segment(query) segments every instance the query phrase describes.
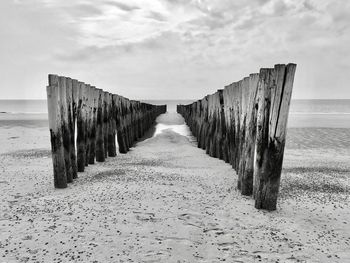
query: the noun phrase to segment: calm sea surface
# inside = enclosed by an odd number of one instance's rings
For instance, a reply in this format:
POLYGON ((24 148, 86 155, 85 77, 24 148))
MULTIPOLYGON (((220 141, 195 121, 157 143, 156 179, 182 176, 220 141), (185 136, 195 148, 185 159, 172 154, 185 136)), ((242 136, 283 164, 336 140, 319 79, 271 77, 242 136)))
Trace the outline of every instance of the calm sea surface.
MULTIPOLYGON (((292 100, 290 110, 288 127, 327 127, 350 128, 350 100, 292 100)), ((0 120, 19 120, 23 119, 27 120, 34 119, 47 119, 47 107, 46 100, 0 100, 0 120)), ((175 112, 177 104, 188 104, 192 102, 192 100, 145 100, 144 102, 155 104, 167 104, 169 112, 175 112)))

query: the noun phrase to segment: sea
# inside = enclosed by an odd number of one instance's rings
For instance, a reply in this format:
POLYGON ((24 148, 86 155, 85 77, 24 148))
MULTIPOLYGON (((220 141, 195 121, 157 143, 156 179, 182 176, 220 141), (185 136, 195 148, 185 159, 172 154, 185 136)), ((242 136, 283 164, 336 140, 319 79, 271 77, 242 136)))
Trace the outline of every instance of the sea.
MULTIPOLYGON (((350 99, 344 99, 340 100, 291 100, 288 124, 288 127, 319 127, 342 128, 350 128, 350 99)), ((0 122, 13 123, 20 121, 29 122, 41 121, 42 125, 47 125, 47 105, 46 100, 0 100, 0 122)), ((160 105, 166 104, 169 112, 176 112, 176 104, 189 104, 195 100, 142 100, 142 101, 153 104, 160 105)))

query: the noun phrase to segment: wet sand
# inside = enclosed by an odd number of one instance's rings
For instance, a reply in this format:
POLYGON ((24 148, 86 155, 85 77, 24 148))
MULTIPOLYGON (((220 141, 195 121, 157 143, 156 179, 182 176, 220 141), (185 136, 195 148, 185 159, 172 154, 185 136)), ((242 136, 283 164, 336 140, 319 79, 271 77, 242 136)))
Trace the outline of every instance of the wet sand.
POLYGON ((320 128, 290 128, 288 134, 278 211, 272 212, 255 210, 252 198, 241 196, 235 187, 237 176, 230 166, 222 161, 210 157, 197 147, 181 117, 176 114, 166 114, 157 119, 159 123, 154 137, 145 138, 127 154, 108 159, 107 162, 88 166, 87 172, 80 174, 78 179, 66 189, 54 190, 48 128, 23 125, 8 125, 0 127, 0 141, 2 146, 0 158, 0 212, 0 261, 9 262, 232 262, 350 262, 350 209, 349 205, 350 175, 350 129, 320 128))

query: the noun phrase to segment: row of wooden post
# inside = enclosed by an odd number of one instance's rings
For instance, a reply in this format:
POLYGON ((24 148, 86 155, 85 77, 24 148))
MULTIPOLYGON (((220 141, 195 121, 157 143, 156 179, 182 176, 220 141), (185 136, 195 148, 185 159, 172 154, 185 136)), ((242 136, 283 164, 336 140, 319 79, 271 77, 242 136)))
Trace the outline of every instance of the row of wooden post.
POLYGON ((142 137, 146 131, 150 128, 158 115, 166 112, 166 105, 157 106, 127 99, 121 96, 109 93, 74 79, 55 75, 49 75, 49 84, 47 87, 47 97, 52 154, 54 177, 54 186, 57 188, 66 188, 68 183, 72 183, 74 179, 78 177, 78 172, 84 172, 85 167, 96 162, 104 162, 107 157, 113 157, 117 155, 117 143, 120 153, 126 153, 136 140, 142 137))
POLYGON ((177 110, 184 118, 198 142, 198 147, 205 149, 210 156, 222 159, 231 164, 238 174, 238 188, 243 195, 253 195, 255 202, 255 207, 259 209, 276 210, 277 198, 279 189, 286 135, 286 128, 296 66, 294 63, 286 65, 277 65, 273 68, 262 68, 259 73, 253 74, 240 81, 231 84, 211 95, 208 95, 202 99, 188 105, 178 105, 177 110))

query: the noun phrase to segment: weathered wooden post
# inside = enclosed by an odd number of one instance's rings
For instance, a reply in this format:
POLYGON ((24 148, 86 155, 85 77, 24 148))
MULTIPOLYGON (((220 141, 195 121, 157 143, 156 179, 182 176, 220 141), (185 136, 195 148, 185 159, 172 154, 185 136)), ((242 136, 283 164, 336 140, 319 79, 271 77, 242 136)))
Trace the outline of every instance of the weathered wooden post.
POLYGON ((125 131, 127 146, 128 152, 130 147, 131 148, 133 143, 131 137, 131 108, 131 104, 130 100, 127 100, 127 106, 126 123, 126 133, 125 131))
POLYGON ((85 84, 81 82, 78 82, 78 99, 77 124, 77 162, 78 172, 84 172, 85 168, 86 158, 86 125, 86 108, 85 103, 86 103, 85 99, 86 93, 85 84))
POLYGON ((67 101, 68 109, 67 107, 68 113, 68 123, 70 138, 70 153, 71 159, 72 173, 72 177, 73 179, 77 178, 77 168, 76 157, 75 136, 75 119, 74 115, 75 107, 75 101, 73 87, 73 80, 70 78, 66 78, 67 84, 66 82, 67 90, 67 101))
POLYGON ((117 156, 116 155, 116 142, 115 138, 116 130, 116 122, 115 117, 116 107, 114 97, 114 95, 109 93, 108 102, 109 102, 108 115, 109 115, 108 118, 109 125, 108 126, 108 156, 113 157, 117 156))
POLYGON ((98 99, 97 116, 97 120, 96 139, 96 161, 99 162, 104 162, 105 160, 105 156, 104 151, 105 153, 104 144, 103 120, 104 118, 103 113, 104 113, 103 109, 104 105, 103 101, 104 99, 104 93, 100 88, 98 91, 98 99))
POLYGON ((223 94, 223 90, 218 90, 216 94, 217 111, 216 113, 217 123, 216 127, 217 133, 216 142, 217 146, 216 149, 217 153, 216 154, 219 159, 224 159, 224 142, 225 134, 224 136, 225 130, 225 123, 223 118, 223 97, 222 99, 223 94))
POLYGON ((119 97, 119 101, 118 120, 117 133, 117 137, 119 148, 119 152, 122 153, 127 153, 128 149, 127 148, 125 134, 125 111, 126 113, 125 104, 125 98, 121 97, 119 97))
POLYGON ((61 101, 61 119, 62 127, 61 125, 63 142, 64 152, 65 166, 66 170, 67 182, 69 183, 73 182, 73 174, 71 162, 71 147, 70 140, 71 140, 69 124, 68 119, 68 112, 67 101, 68 103, 67 94, 67 87, 66 78, 64 77, 59 76, 58 78, 58 82, 61 101))
POLYGON ((119 148, 117 135, 118 129, 119 124, 120 126, 120 121, 119 117, 120 113, 120 98, 118 95, 114 94, 113 93, 112 100, 113 98, 114 112, 113 110, 114 117, 113 115, 114 123, 114 129, 115 147, 115 157, 117 154, 117 147, 119 151, 119 148))
MULTIPOLYGON (((200 115, 201 117, 201 125, 199 133, 199 143, 198 147, 202 148, 204 150, 206 147, 206 139, 208 131, 208 96, 206 96, 206 97, 199 101, 197 102, 201 105, 201 109, 202 111, 200 115)), ((184 112, 186 109, 184 106, 183 108, 184 112)))
POLYGON ((282 167, 287 123, 289 107, 296 67, 295 63, 286 65, 276 65, 274 69, 262 69, 260 73, 258 94, 259 98, 256 141, 256 155, 254 175, 255 179, 254 191, 255 207, 259 209, 274 210, 276 209, 278 190, 279 192, 280 179, 282 167))
POLYGON ((231 84, 227 86, 226 85, 223 92, 224 108, 224 112, 226 128, 226 136, 225 140, 227 145, 227 157, 228 161, 232 166, 232 151, 233 143, 232 139, 234 136, 234 131, 233 126, 231 121, 233 112, 232 111, 232 106, 233 100, 232 95, 233 89, 231 84))
POLYGON ((246 127, 247 109, 248 105, 247 105, 249 97, 249 77, 245 77, 240 83, 241 83, 241 87, 240 91, 241 95, 240 102, 240 124, 239 145, 239 157, 237 171, 236 169, 238 176, 238 185, 241 190, 241 187, 243 172, 245 164, 245 147, 246 131, 246 127))
POLYGON ((109 98, 108 92, 103 92, 103 130, 104 146, 104 150, 105 158, 109 157, 108 156, 108 132, 109 122, 108 117, 109 119, 108 108, 108 103, 109 105, 108 96, 109 98))
POLYGON ((129 133, 129 125, 130 107, 130 103, 128 99, 125 99, 125 103, 124 107, 125 111, 124 120, 124 129, 123 133, 124 135, 126 148, 126 152, 129 151, 130 146, 131 148, 129 133))
POLYGON ((241 193, 244 195, 252 195, 253 191, 253 186, 254 164, 254 156, 256 132, 257 112, 257 94, 258 86, 259 74, 251 74, 249 78, 249 91, 246 116, 246 127, 244 151, 242 158, 244 161, 241 167, 241 193))
POLYGON ((54 183, 55 188, 67 188, 67 180, 65 164, 63 143, 62 132, 61 126, 62 126, 61 114, 61 110, 62 98, 60 97, 60 93, 58 81, 58 76, 54 75, 49 75, 49 84, 47 87, 47 99, 48 109, 49 125, 51 142, 52 158, 53 165, 54 183))
POLYGON ((231 97, 232 101, 230 109, 231 113, 230 116, 230 120, 229 120, 231 128, 230 141, 230 146, 231 158, 230 162, 233 168, 236 169, 236 162, 238 150, 238 139, 239 131, 238 122, 239 124, 238 115, 238 109, 239 103, 238 99, 239 95, 238 84, 239 83, 235 82, 230 85, 231 93, 231 97))
POLYGON ((91 133, 90 126, 91 123, 90 118, 90 107, 91 109, 90 101, 91 91, 90 86, 89 84, 85 84, 85 105, 84 103, 85 109, 86 118, 85 121, 86 121, 85 126, 85 151, 86 149, 85 158, 85 166, 88 166, 89 161, 90 147, 90 137, 91 133))
POLYGON ((227 133, 227 129, 225 115, 224 95, 224 90, 220 90, 219 94, 220 104, 219 113, 221 136, 222 136, 220 148, 221 150, 221 156, 224 161, 228 163, 229 161, 228 148, 227 133))
POLYGON ((72 93, 73 111, 72 109, 73 115, 73 129, 71 133, 71 140, 74 140, 71 142, 72 146, 72 151, 74 154, 75 161, 72 161, 73 173, 73 179, 76 179, 78 176, 77 171, 78 173, 77 162, 77 156, 76 151, 77 153, 76 140, 75 140, 77 129, 76 130, 77 121, 77 117, 79 101, 79 92, 78 81, 74 79, 72 81, 72 93))
POLYGON ((139 103, 139 107, 138 114, 139 115, 138 120, 138 138, 141 138, 144 134, 144 122, 147 117, 148 114, 145 114, 144 108, 144 104, 143 103, 139 103))
POLYGON ((90 135, 90 143, 89 160, 89 164, 93 164, 95 163, 96 145, 96 132, 97 114, 98 94, 98 92, 96 88, 95 87, 91 87, 91 116, 90 135))

